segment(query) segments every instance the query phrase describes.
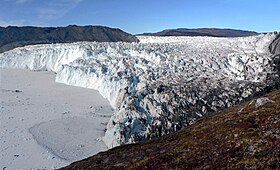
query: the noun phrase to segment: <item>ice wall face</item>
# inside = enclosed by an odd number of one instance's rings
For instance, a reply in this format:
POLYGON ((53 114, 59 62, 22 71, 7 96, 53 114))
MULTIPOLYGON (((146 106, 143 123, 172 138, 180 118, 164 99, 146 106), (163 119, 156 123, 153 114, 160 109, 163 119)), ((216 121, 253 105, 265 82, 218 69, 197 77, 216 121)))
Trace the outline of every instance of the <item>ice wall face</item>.
POLYGON ((78 58, 82 58, 87 56, 87 46, 80 43, 75 44, 71 44, 49 45, 40 45, 28 46, 19 48, 0 54, 1 60, 1 68, 24 68, 32 70, 48 70, 52 71, 57 72, 58 68, 63 65, 71 62, 78 58))
POLYGON ((270 45, 269 47, 270 51, 273 55, 272 57, 273 59, 273 63, 272 63, 274 68, 274 72, 276 72, 279 74, 275 74, 271 76, 270 75, 270 79, 275 80, 273 81, 277 83, 274 84, 280 88, 280 34, 277 35, 277 36, 270 45))
POLYGON ((195 122, 198 118, 234 104, 261 92, 269 85, 267 79, 269 75, 275 74, 270 64, 272 59, 268 46, 276 36, 275 34, 262 35, 242 38, 184 37, 153 37, 152 42, 150 37, 138 37, 141 43, 81 43, 31 46, 17 49, 0 54, 1 67, 16 68, 28 68, 32 70, 51 70, 57 73, 56 82, 96 89, 106 98, 108 99, 115 110, 115 114, 109 121, 104 139, 107 146, 112 147, 125 143, 129 143, 170 133, 195 122))

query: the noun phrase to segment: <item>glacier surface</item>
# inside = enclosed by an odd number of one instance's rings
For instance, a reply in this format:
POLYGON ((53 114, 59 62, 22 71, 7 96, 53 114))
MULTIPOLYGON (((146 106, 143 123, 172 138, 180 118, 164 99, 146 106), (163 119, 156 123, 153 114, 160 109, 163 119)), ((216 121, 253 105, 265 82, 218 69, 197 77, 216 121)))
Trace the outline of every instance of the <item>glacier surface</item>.
POLYGON ((96 89, 104 98, 108 99, 114 110, 114 114, 109 121, 105 135, 103 139, 107 146, 111 147, 164 135, 190 125, 203 116, 233 105, 265 90, 270 84, 269 77, 275 73, 271 64, 273 59, 268 49, 269 44, 275 39, 276 34, 270 33, 256 36, 237 38, 191 37, 159 37, 139 36, 140 43, 125 43, 121 42, 113 43, 83 42, 67 44, 59 44, 37 45, 22 47, 0 54, 0 68, 24 68, 32 70, 49 70, 56 73, 56 81, 70 85, 96 89))

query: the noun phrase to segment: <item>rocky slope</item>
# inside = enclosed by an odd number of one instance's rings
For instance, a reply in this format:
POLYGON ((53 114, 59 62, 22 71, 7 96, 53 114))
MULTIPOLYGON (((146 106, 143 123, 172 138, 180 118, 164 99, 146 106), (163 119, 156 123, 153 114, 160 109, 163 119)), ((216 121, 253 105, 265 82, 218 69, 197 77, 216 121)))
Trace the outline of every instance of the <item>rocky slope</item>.
POLYGON ((280 90, 278 90, 259 98, 234 106, 212 116, 201 119, 194 124, 178 132, 154 140, 121 146, 74 163, 62 169, 66 170, 87 169, 275 169, 280 168, 280 90))
POLYGON ((61 43, 67 43, 83 41, 87 41, 92 42, 92 41, 103 42, 115 42, 119 41, 130 42, 136 42, 138 41, 136 37, 130 34, 126 33, 121 30, 107 27, 99 26, 79 26, 72 25, 65 27, 47 27, 43 28, 37 27, 17 27, 11 26, 4 28, 0 26, 0 53, 14 48, 23 46, 28 45, 42 44, 61 43))
POLYGON ((243 37, 257 35, 259 34, 257 32, 240 30, 228 29, 210 28, 200 28, 194 29, 180 28, 178 29, 169 29, 165 30, 155 33, 147 33, 141 34, 139 35, 152 36, 201 36, 220 37, 243 37))
POLYGON ((28 46, 23 48, 19 48, 0 54, 0 68, 27 68, 33 70, 50 70, 57 73, 56 81, 66 84, 96 89, 100 92, 102 96, 109 100, 114 109, 114 114, 109 121, 105 135, 104 140, 108 147, 113 147, 126 143, 130 143, 162 136, 181 129, 192 124, 199 119, 210 114, 271 90, 277 87, 279 75, 275 55, 271 54, 268 47, 276 38, 278 34, 270 33, 251 37, 233 38, 199 37, 138 37, 141 43, 125 43, 121 42, 115 43, 82 42, 78 43, 28 46), (150 44, 150 39, 159 41, 150 44))

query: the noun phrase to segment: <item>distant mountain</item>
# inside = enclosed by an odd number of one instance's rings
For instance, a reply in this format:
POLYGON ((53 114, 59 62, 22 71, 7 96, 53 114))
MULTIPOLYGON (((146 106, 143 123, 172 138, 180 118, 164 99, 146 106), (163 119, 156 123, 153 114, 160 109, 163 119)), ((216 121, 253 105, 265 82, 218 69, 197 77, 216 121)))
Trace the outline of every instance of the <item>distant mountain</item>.
POLYGON ((120 146, 85 159, 71 164, 61 170, 90 169, 183 169, 280 169, 280 141, 279 143, 280 112, 279 108, 280 104, 280 90, 278 90, 259 98, 235 106, 227 109, 212 116, 207 117, 184 129, 176 133, 170 134, 153 140, 120 146))
POLYGON ((230 29, 209 28, 200 28, 194 29, 180 28, 178 29, 169 29, 165 30, 155 33, 148 33, 140 34, 138 35, 153 36, 201 36, 220 37, 243 37, 256 35, 258 34, 257 32, 240 30, 230 29))
POLYGON ((9 26, 5 28, 0 26, 0 53, 14 48, 23 46, 28 45, 40 44, 55 43, 67 43, 83 41, 113 42, 121 41, 126 42, 138 42, 138 39, 134 36, 123 31, 119 29, 112 28, 101 26, 81 26, 72 25, 65 27, 32 27, 28 26, 22 27, 9 26))

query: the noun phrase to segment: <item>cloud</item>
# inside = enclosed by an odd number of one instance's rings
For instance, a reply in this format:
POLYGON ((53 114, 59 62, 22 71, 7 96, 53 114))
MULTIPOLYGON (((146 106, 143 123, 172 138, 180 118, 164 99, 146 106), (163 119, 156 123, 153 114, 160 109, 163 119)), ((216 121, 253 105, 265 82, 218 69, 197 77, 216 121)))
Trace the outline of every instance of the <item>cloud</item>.
POLYGON ((5 0, 3 1, 10 2, 18 4, 25 4, 25 3, 33 1, 34 0, 5 0))
MULTIPOLYGON (((5 1, 12 4, 12 5, 16 5, 14 9, 18 9, 20 10, 14 12, 21 14, 20 15, 16 14, 17 15, 13 14, 8 15, 6 14, 3 16, 0 16, 0 26, 4 27, 12 25, 13 26, 22 26, 26 25, 41 26, 45 26, 49 25, 50 21, 59 19, 66 15, 67 13, 79 5, 83 0, 0 0, 1 1, 5 1), (10 20, 7 20, 7 16, 4 20, 3 18, 5 15, 9 16, 10 20)), ((0 14, 1 15, 1 11, 0 14)))
POLYGON ((1 27, 14 26, 23 26, 25 22, 25 20, 13 20, 9 21, 1 20, 0 18, 0 25, 1 27))
POLYGON ((62 10, 50 9, 40 9, 38 10, 39 16, 37 16, 41 19, 51 20, 59 18, 63 16, 63 14, 64 16, 66 12, 62 10))
POLYGON ((33 1, 31 0, 16 0, 16 3, 18 4, 22 4, 33 1))
POLYGON ((52 20, 57 19, 62 17, 66 14, 72 9, 76 7, 79 3, 83 1, 84 0, 48 0, 44 5, 44 7, 41 7, 37 10, 39 19, 50 20, 52 20))

